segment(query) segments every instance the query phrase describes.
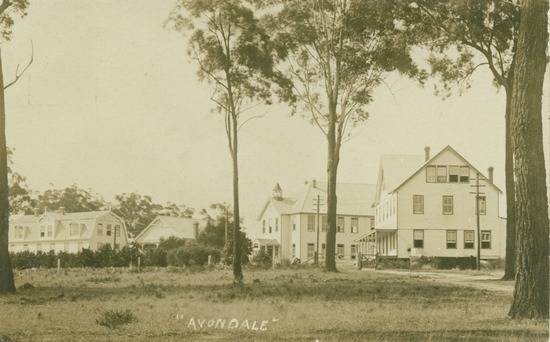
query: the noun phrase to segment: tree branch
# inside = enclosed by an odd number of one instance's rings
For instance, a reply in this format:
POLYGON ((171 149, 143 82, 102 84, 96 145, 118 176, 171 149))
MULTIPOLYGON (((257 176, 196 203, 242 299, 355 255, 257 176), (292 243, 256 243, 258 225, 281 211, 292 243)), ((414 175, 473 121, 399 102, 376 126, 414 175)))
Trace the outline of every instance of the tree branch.
MULTIPOLYGON (((19 72, 19 64, 17 65, 15 74, 15 78, 4 86, 4 90, 5 90, 16 83, 23 75, 31 65, 33 63, 34 57, 34 50, 33 43, 31 40, 31 56, 28 63, 26 65, 22 70, 23 71, 19 72)), ((5 0, 2 4, 3 6, 6 1, 5 0)), ((1 10, 1 6, 0 6, 0 12, 1 10)))

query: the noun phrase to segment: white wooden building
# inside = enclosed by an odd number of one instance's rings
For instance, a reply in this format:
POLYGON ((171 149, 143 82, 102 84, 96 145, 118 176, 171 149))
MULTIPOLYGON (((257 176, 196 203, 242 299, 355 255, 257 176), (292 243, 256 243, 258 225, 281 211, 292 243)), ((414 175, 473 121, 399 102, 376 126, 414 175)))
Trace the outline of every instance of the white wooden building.
MULTIPOLYGON (((317 249, 317 231, 319 231, 319 253, 320 259, 324 258, 326 246, 326 238, 327 222, 326 209, 327 183, 314 180, 309 182, 293 196, 285 197, 279 183, 274 187, 272 195, 266 202, 258 217, 256 225, 248 233, 253 242, 254 254, 261 249, 265 249, 277 259, 298 259, 302 262, 309 262, 313 260, 314 253, 317 249), (316 215, 316 199, 320 197, 320 216, 316 215)), ((375 192, 375 186, 370 184, 344 183, 337 183, 337 194, 338 200, 337 215, 336 252, 338 260, 354 260, 358 253, 357 239, 368 233, 374 226, 374 210, 372 206, 375 192)))
POLYGON ((161 216, 157 216, 153 221, 136 236, 135 241, 138 244, 143 248, 153 248, 158 246, 161 241, 170 237, 174 237, 182 239, 196 239, 200 232, 206 227, 207 221, 206 219, 198 219, 181 217, 161 216))
POLYGON ((128 244, 128 237, 126 228, 123 220, 110 211, 96 211, 72 213, 65 213, 62 209, 58 212, 51 212, 39 215, 15 215, 10 217, 9 244, 9 252, 18 252, 25 251, 36 252, 40 251, 45 252, 53 251, 60 252, 76 253, 82 249, 96 250, 104 245, 109 244, 116 249, 122 248, 128 244))
POLYGON ((459 257, 476 256, 478 236, 477 227, 476 198, 475 191, 476 177, 479 177, 481 195, 479 201, 481 254, 481 258, 503 258, 505 254, 506 222, 499 211, 499 198, 502 192, 493 182, 493 169, 489 168, 486 176, 451 147, 447 146, 431 157, 429 147, 425 149, 424 155, 390 155, 381 157, 375 201, 375 230, 367 235, 367 240, 376 241, 375 254, 383 256, 392 256, 402 258, 413 256, 459 257))

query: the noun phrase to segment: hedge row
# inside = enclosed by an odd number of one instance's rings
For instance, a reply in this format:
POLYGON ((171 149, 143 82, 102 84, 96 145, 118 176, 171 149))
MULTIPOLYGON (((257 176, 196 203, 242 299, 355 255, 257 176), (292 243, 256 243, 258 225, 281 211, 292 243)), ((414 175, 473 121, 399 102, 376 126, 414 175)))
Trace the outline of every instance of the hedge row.
POLYGON ((19 252, 10 254, 12 266, 16 269, 41 268, 53 268, 57 267, 57 260, 59 259, 62 267, 66 268, 79 267, 91 267, 95 268, 110 267, 126 267, 132 264, 137 265, 139 257, 142 266, 157 266, 161 267, 172 266, 180 266, 203 265, 208 264, 208 255, 212 256, 211 262, 220 262, 221 251, 215 248, 198 244, 189 243, 184 246, 174 247, 168 249, 161 247, 152 250, 148 250, 144 253, 140 252, 136 247, 125 247, 120 250, 113 250, 110 245, 103 246, 97 251, 93 251, 89 249, 84 249, 77 253, 56 252, 19 252))

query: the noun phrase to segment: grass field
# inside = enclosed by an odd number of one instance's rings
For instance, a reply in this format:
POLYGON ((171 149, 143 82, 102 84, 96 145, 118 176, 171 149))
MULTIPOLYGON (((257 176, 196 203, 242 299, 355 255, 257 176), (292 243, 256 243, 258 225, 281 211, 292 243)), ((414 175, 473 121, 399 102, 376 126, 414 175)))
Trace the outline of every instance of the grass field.
POLYGON ((410 277, 346 269, 334 275, 313 269, 253 271, 248 269, 245 274, 246 285, 241 288, 231 286, 231 272, 227 270, 192 272, 174 268, 161 269, 147 269, 137 274, 126 269, 108 270, 69 269, 57 274, 55 270, 25 270, 17 273, 16 281, 20 288, 16 294, 0 296, 0 341, 53 341, 92 340, 171 341, 208 340, 277 341, 282 340, 329 341, 548 341, 547 321, 511 321, 505 317, 512 297, 508 294, 435 283, 410 277), (97 324, 102 319, 109 322, 118 319, 102 315, 108 310, 122 310, 135 319, 128 324, 113 329, 97 324))

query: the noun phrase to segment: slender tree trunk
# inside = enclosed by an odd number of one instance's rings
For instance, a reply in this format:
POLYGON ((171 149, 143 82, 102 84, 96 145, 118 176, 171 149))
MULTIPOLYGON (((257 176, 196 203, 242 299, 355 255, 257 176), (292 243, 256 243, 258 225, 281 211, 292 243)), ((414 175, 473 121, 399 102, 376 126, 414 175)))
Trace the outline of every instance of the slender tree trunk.
POLYGON ((233 149, 232 153, 233 173, 233 198, 234 218, 233 223, 234 227, 233 232, 233 265, 234 284, 243 284, 243 278, 241 262, 241 250, 240 227, 239 189, 238 157, 238 129, 236 117, 232 114, 233 123, 232 127, 233 131, 233 149))
POLYGON ((515 62, 511 115, 512 143, 514 154, 514 164, 517 234, 517 271, 513 302, 508 314, 513 318, 548 318, 549 302, 549 278, 548 261, 549 233, 548 202, 546 188, 546 176, 543 149, 541 112, 543 83, 546 66, 546 51, 548 39, 548 0, 522 0, 521 5, 521 16, 515 62))
POLYGON ((327 135, 328 145, 327 176, 327 221, 328 227, 326 235, 326 246, 325 267, 328 272, 337 272, 335 255, 336 243, 337 206, 337 197, 336 193, 337 179, 337 171, 339 160, 339 156, 336 139, 336 105, 332 103, 329 106, 329 115, 330 115, 327 135))
POLYGON ((0 55, 0 293, 6 293, 15 292, 15 288, 13 272, 10 260, 8 247, 9 245, 8 237, 9 229, 9 201, 8 197, 9 193, 8 182, 7 159, 6 130, 5 120, 6 118, 2 61, 0 55))
MULTIPOLYGON (((515 194, 514 187, 513 164, 513 151, 511 145, 511 122, 510 118, 512 89, 511 86, 506 89, 506 105, 505 128, 505 176, 506 198, 507 211, 506 234, 505 273, 502 280, 512 280, 515 278, 516 270, 516 241, 515 194)), ((510 72, 512 72, 513 65, 511 66, 510 72)))

